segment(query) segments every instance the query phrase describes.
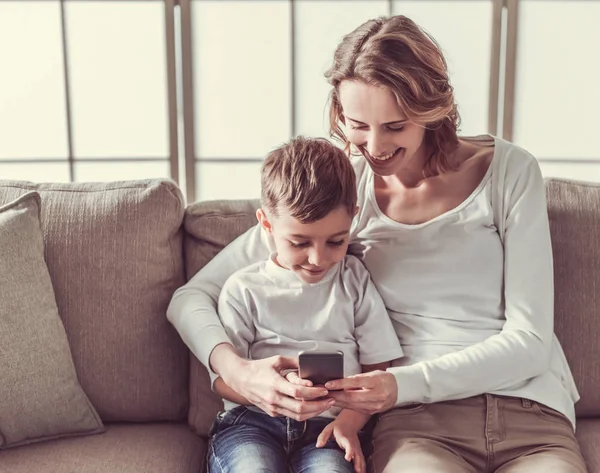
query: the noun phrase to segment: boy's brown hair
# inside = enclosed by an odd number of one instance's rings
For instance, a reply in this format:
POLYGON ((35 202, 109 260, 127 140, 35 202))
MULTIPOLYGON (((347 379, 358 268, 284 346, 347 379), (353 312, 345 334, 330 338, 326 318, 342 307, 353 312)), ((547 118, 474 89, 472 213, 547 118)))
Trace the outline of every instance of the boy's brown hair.
POLYGON ((310 223, 321 219, 340 206, 344 207, 352 217, 355 211, 357 200, 356 180, 354 171, 348 158, 342 150, 325 139, 297 137, 269 153, 264 162, 261 176, 262 194, 262 205, 269 217, 278 217, 282 210, 289 212, 292 217, 303 223, 310 223))

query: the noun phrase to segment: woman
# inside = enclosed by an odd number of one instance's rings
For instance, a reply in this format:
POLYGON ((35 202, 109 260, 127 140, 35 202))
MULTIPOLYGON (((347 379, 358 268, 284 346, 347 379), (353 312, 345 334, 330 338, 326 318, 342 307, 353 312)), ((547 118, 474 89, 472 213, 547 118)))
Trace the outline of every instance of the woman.
POLYGON ((371 466, 374 472, 435 471, 443 472, 522 471, 585 472, 586 468, 574 435, 576 389, 563 353, 553 333, 553 287, 552 256, 544 186, 536 160, 525 151, 496 137, 457 137, 459 119, 445 61, 436 42, 404 16, 367 21, 343 39, 335 52, 333 64, 326 75, 332 87, 330 115, 332 135, 342 140, 349 152, 358 155, 353 162, 357 176, 360 208, 351 235, 351 251, 363 260, 384 300, 406 356, 385 372, 371 372, 326 384, 328 391, 291 384, 279 374, 282 370, 295 367, 295 360, 280 358, 257 361, 241 360, 234 352, 219 323, 215 305, 221 285, 231 272, 265 257, 268 250, 258 227, 250 230, 225 249, 173 297, 168 316, 190 348, 203 363, 217 372, 230 387, 272 415, 285 415, 302 421, 327 409, 332 404, 380 416, 375 432, 371 466))

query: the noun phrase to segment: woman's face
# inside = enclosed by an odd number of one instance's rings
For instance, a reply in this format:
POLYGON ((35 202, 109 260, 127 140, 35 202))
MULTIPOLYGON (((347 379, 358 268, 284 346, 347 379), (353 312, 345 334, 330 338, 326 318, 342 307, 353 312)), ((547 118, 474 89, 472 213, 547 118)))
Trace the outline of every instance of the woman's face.
POLYGON ((422 170, 425 156, 423 142, 425 131, 424 127, 408 120, 398 105, 394 96, 390 90, 385 88, 366 84, 362 82, 345 80, 339 85, 339 97, 342 107, 346 128, 346 135, 349 141, 358 148, 369 164, 375 174, 382 176, 388 176, 401 173, 408 168, 422 170))

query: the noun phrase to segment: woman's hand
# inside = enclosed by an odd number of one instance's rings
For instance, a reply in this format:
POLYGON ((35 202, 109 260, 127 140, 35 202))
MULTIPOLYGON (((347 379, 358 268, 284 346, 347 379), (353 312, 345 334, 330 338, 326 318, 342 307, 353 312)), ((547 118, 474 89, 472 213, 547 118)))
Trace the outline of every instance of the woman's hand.
POLYGON ((365 373, 359 374, 342 379, 328 382, 324 385, 329 391, 329 397, 335 399, 335 405, 339 407, 346 408, 359 412, 370 415, 388 410, 395 405, 397 398, 397 386, 395 377, 389 372, 379 370, 365 373))
POLYGON ((316 416, 329 409, 335 402, 327 396, 328 392, 325 388, 299 385, 288 382, 280 373, 285 369, 297 369, 298 365, 297 359, 279 356, 272 357, 260 360, 247 360, 239 357, 232 346, 228 344, 221 344, 216 347, 211 354, 210 361, 213 368, 222 378, 227 385, 271 416, 283 415, 301 421, 316 416))

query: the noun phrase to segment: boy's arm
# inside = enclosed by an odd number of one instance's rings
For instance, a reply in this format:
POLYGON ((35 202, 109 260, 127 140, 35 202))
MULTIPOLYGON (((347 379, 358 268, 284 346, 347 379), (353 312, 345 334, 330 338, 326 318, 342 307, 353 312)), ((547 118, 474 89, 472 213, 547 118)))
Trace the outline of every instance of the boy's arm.
MULTIPOLYGON (((254 340, 254 327, 251 312, 244 301, 243 292, 243 277, 236 273, 226 281, 218 300, 218 314, 222 324, 238 355, 243 358, 250 358, 250 348, 254 340)), ((228 385, 224 382, 220 376, 210 370, 209 373, 212 384, 212 389, 222 397, 230 401, 244 405, 252 404, 246 398, 236 392, 228 385)))
POLYGON ((391 366, 391 361, 385 361, 387 362, 383 362, 370 365, 362 365, 362 372, 365 373, 371 371, 378 371, 376 370, 384 371, 391 366))
MULTIPOLYGON (((353 462, 354 466, 355 472, 360 473, 366 472, 366 463, 359 440, 358 433, 370 419, 370 415, 347 409, 343 409, 334 420, 325 427, 317 439, 316 446, 318 448, 324 447, 329 439, 333 436, 338 444, 345 452, 345 460, 353 462)), ((363 372, 378 370, 386 370, 391 364, 389 361, 375 364, 362 366, 363 372)))

